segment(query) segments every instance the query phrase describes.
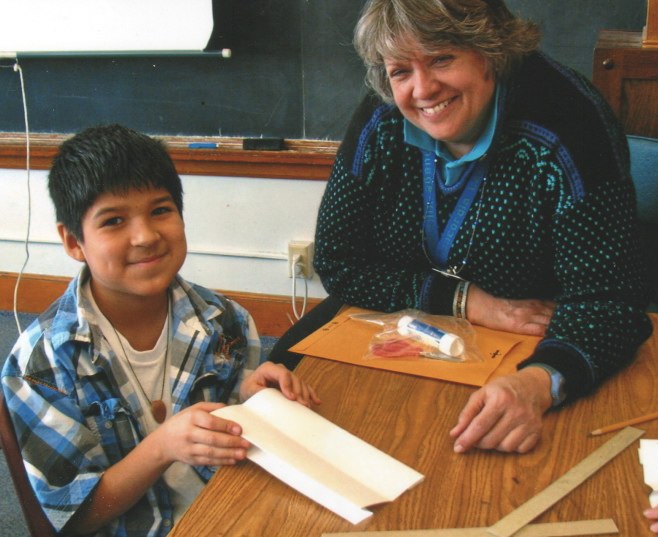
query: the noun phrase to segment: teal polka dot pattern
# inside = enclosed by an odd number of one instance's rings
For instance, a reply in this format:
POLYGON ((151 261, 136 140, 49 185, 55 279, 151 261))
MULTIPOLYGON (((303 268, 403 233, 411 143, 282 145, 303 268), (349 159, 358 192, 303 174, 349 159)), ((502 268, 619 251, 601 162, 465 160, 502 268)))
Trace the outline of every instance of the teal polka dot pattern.
MULTIPOLYGON (((543 122, 512 107, 496 139, 487 174, 486 188, 480 187, 481 209, 471 249, 469 245, 478 203, 472 205, 450 251, 448 265, 460 265, 465 258, 467 263, 460 274, 495 296, 513 298, 547 298, 559 303, 545 338, 532 360, 546 362, 564 372, 574 394, 586 393, 631 360, 637 347, 651 332, 646 313, 646 277, 640 256, 636 230, 635 199, 624 146, 610 147, 622 143, 623 135, 611 140, 608 134, 617 128, 605 122, 611 117, 607 110, 599 110, 590 103, 599 124, 582 126, 578 133, 551 128, 550 119, 543 122), (588 148, 602 135, 608 147, 587 155, 588 148)), ((362 132, 373 112, 366 106, 357 111, 354 120, 361 128, 350 128, 366 145, 355 152, 356 138, 343 141, 322 201, 317 224, 315 266, 327 291, 349 304, 387 312, 408 308, 428 309, 427 289, 446 295, 438 298, 450 306, 456 283, 434 273, 423 248, 422 156, 417 148, 404 143, 402 118, 397 110, 378 111, 378 120, 366 138, 362 132), (358 164, 352 161, 355 154, 363 156, 358 164)), ((438 221, 442 230, 455 206, 458 194, 445 194, 438 189, 438 221)), ((573 106, 584 108, 589 101, 587 95, 573 106)), ((513 87, 510 103, 523 92, 513 87)), ((449 307, 432 313, 451 314, 449 307)))

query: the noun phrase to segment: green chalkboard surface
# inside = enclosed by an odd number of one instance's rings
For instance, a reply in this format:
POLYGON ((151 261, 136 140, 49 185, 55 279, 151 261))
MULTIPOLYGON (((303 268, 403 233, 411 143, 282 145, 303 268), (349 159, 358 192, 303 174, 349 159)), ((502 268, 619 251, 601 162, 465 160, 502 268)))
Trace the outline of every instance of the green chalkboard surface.
MULTIPOLYGON (((176 57, 149 57, 129 56, 24 58, 20 60, 24 76, 31 132, 68 133, 99 123, 120 122, 150 134, 217 136, 274 136, 278 137, 340 140, 352 112, 363 92, 363 68, 351 45, 352 31, 365 0, 214 0, 216 23, 211 45, 232 48, 233 56, 226 60, 216 55, 176 57)), ((544 32, 543 48, 559 60, 590 75, 593 48, 598 30, 605 28, 640 30, 645 16, 646 0, 507 0, 511 10, 540 22, 544 32)), ((0 132, 24 131, 20 79, 12 69, 4 68, 0 70, 0 132)), ((8 59, 0 62, 7 68, 8 59)))

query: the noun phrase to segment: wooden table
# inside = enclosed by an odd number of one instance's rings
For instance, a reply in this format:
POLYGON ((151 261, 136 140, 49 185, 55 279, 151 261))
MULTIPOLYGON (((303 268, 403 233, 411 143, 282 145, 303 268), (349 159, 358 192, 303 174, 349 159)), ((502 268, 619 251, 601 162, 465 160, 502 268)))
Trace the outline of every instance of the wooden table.
MULTIPOLYGON (((598 427, 658 410, 658 334, 643 346, 633 364, 607 383, 595 394, 545 418, 543 440, 532 453, 523 455, 476 451, 461 455, 454 454, 448 431, 455 425, 459 412, 474 389, 471 387, 306 357, 297 369, 298 374, 316 386, 323 402, 317 409, 320 414, 424 474, 425 480, 392 503, 375 507, 373 516, 355 526, 286 486, 249 461, 220 470, 172 531, 173 537, 232 536, 262 536, 311 537, 333 532, 475 527, 492 525, 542 490, 610 438, 612 434, 591 438, 587 433, 598 427)), ((653 536, 641 512, 648 507, 648 488, 644 484, 636 442, 533 522, 564 522, 589 519, 613 518, 623 537, 653 536)), ((638 425, 646 431, 645 438, 658 438, 658 421, 638 425)))

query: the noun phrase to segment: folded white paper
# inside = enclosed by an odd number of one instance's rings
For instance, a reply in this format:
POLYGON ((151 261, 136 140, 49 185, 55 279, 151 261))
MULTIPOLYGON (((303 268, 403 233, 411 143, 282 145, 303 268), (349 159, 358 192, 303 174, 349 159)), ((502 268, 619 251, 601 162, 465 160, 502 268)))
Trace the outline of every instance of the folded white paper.
POLYGON ((649 486, 652 490, 649 496, 650 504, 652 508, 658 506, 658 440, 654 439, 640 439, 639 458, 643 468, 645 484, 649 486))
POLYGON ((301 404, 288 400, 276 389, 268 388, 257 393, 243 404, 227 406, 212 413, 239 423, 243 430, 243 436, 253 445, 248 451, 248 458, 293 488, 354 524, 372 515, 365 507, 392 501, 423 479, 423 475, 344 430, 301 404))

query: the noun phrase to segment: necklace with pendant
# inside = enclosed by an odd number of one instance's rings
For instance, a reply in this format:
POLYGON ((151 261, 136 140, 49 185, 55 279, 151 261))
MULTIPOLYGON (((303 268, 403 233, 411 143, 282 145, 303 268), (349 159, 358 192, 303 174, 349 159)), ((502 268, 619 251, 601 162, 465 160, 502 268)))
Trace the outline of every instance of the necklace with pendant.
POLYGON ((159 424, 163 423, 167 414, 167 409, 163 400, 167 373, 167 369, 169 353, 170 327, 170 317, 168 313, 167 318, 167 336, 165 354, 165 360, 162 377, 161 393, 159 399, 151 400, 146 393, 133 367, 122 343, 121 337, 112 325, 112 328, 121 348, 123 356, 130 369, 137 384, 143 396, 149 404, 151 413, 156 422, 159 424))
POLYGON ((426 256, 431 262, 432 270, 445 276, 461 280, 465 279, 459 274, 466 265, 471 251, 478 226, 486 187, 488 162, 485 154, 480 158, 469 163, 457 182, 449 187, 441 188, 442 180, 440 173, 441 169, 435 155, 426 151, 423 155, 423 181, 425 212, 423 219, 422 236, 422 246, 426 256), (477 204, 475 218, 472 224, 469 240, 461 265, 456 264, 451 266, 447 263, 450 251, 469 210, 477 197, 477 204), (437 191, 440 189, 450 193, 461 191, 455 207, 449 217, 443 230, 439 231, 437 191))
POLYGON ((485 176, 482 181, 481 191, 476 209, 476 213, 474 221, 472 225, 469 241, 466 250, 466 252, 461 262, 461 265, 455 265, 442 269, 432 267, 432 270, 445 276, 459 280, 465 280, 459 275, 461 270, 466 266, 479 222, 481 208, 486 186, 487 177, 485 176))

